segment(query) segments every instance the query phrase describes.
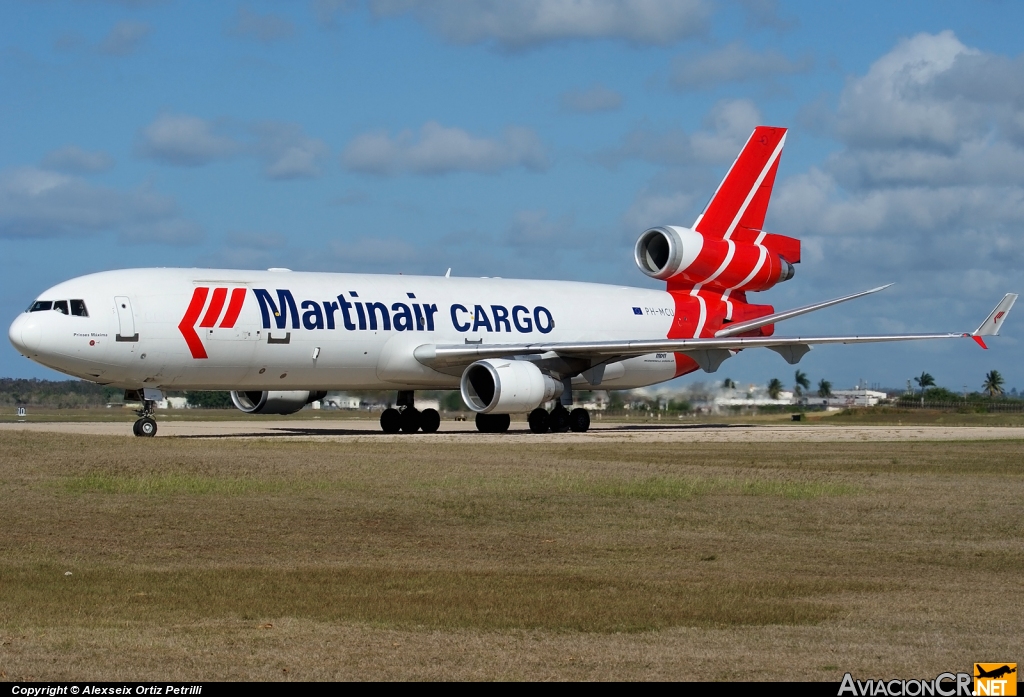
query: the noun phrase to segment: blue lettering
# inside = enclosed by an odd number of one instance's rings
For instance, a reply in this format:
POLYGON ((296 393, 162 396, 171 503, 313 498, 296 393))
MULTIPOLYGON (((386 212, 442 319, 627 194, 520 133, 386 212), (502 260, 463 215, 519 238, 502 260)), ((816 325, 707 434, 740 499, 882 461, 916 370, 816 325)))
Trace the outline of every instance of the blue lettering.
POLYGON ((339 306, 338 303, 330 301, 323 301, 324 311, 327 324, 327 329, 332 330, 336 328, 334 313, 338 310, 339 306))
POLYGON ((437 311, 437 307, 436 304, 424 304, 423 308, 426 314, 427 331, 434 331, 434 315, 437 311))
POLYGON ((413 330, 413 323, 411 311, 408 306, 402 303, 394 303, 391 308, 394 313, 393 317, 394 327, 395 331, 409 331, 413 330))
POLYGON ((482 326, 486 326, 488 332, 492 332, 493 330, 490 322, 485 310, 479 305, 474 305, 474 316, 473 331, 475 332, 482 326))
POLYGON ((363 306, 361 302, 356 302, 355 305, 357 313, 358 319, 359 324, 358 325, 360 330, 366 330, 367 326, 366 319, 363 306))
POLYGON ((544 334, 551 332, 554 327, 554 321, 552 315, 547 309, 541 306, 535 308, 534 313, 535 323, 538 330, 539 331, 544 334), (543 314, 547 318, 546 327, 542 325, 541 318, 543 314))
POLYGON ((271 329, 270 315, 272 311, 277 329, 284 329, 286 325, 289 311, 291 312, 292 328, 299 329, 299 316, 293 296, 289 290, 278 289, 277 292, 280 308, 274 302, 268 291, 264 289, 253 289, 260 305, 263 324, 264 329, 271 329))
POLYGON ((302 318, 304 328, 311 330, 324 328, 324 321, 322 312, 319 304, 308 300, 302 302, 301 306, 305 311, 302 318))
POLYGON ((356 329, 355 325, 352 321, 349 312, 353 305, 346 300, 341 293, 338 297, 343 320, 343 324, 346 330, 352 331, 356 329))
POLYGON ((501 332, 501 326, 504 325, 506 332, 512 332, 508 317, 508 310, 504 306, 498 305, 492 305, 491 308, 494 319, 494 328, 496 332, 501 332))
POLYGON ((382 321, 383 329, 388 331, 391 330, 391 325, 390 316, 388 312, 387 306, 379 302, 370 302, 366 304, 366 310, 369 317, 369 326, 371 330, 378 330, 377 315, 378 310, 382 321))
POLYGON ((424 319, 423 315, 422 310, 419 304, 412 304, 413 310, 416 321, 416 331, 424 331, 424 319))
POLYGON ((465 332, 469 330, 471 325, 467 321, 464 325, 460 323, 456 313, 458 311, 465 313, 469 312, 467 308, 460 304, 455 304, 451 306, 451 317, 454 327, 461 332, 465 332))
POLYGON ((531 318, 529 309, 524 306, 517 305, 512 308, 512 316, 513 322, 517 330, 522 333, 528 333, 532 332, 533 323, 531 318))

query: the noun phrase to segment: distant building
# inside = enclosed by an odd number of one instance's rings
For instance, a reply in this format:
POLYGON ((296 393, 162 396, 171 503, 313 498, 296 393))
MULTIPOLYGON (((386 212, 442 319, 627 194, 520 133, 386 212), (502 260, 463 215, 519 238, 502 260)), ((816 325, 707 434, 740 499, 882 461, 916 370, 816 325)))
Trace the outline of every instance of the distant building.
POLYGON ((328 409, 351 409, 356 410, 360 408, 361 404, 361 398, 338 393, 329 394, 323 401, 323 408, 328 409))
POLYGON ((808 396, 808 404, 820 404, 830 407, 837 407, 841 408, 874 406, 889 397, 886 393, 867 389, 854 389, 852 390, 834 390, 829 398, 824 398, 813 396, 808 396))
POLYGON ((156 407, 159 409, 183 409, 187 408, 187 399, 184 397, 165 397, 164 399, 156 402, 156 407))

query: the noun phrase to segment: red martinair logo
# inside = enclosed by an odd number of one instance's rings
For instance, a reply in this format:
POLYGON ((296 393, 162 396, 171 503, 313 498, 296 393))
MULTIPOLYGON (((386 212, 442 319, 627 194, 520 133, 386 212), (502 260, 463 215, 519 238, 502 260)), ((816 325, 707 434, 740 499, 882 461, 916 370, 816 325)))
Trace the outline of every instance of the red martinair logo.
POLYGON ((247 292, 246 288, 232 288, 230 299, 227 303, 226 311, 224 310, 228 292, 228 288, 214 288, 212 296, 208 287, 196 287, 194 291, 191 301, 178 327, 194 359, 208 359, 205 347, 196 331, 197 321, 200 328, 214 328, 220 318, 219 327, 227 329, 233 328, 240 314, 247 292), (201 322, 198 320, 204 309, 207 308, 201 322), (210 298, 209 307, 206 308, 208 296, 210 298))

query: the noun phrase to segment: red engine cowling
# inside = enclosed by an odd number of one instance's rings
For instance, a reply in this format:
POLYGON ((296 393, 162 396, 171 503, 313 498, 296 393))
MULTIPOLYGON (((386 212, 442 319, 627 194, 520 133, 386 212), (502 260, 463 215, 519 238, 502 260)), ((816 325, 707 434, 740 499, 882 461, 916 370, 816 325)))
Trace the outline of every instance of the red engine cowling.
POLYGON ((764 243, 765 234, 751 241, 730 240, 708 237, 688 228, 675 226, 664 226, 650 229, 643 233, 635 245, 635 260, 642 272, 653 278, 732 291, 762 291, 793 277, 794 269, 788 261, 764 243))

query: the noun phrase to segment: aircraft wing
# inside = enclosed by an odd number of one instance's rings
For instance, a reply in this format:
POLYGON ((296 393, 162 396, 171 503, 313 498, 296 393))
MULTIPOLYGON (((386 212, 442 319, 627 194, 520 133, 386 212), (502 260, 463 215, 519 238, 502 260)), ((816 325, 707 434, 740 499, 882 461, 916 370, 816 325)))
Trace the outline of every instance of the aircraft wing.
MULTIPOLYGON (((993 317, 998 315, 1001 322, 1018 296, 1008 293, 975 332, 834 336, 780 336, 743 338, 718 336, 710 338, 577 342, 564 342, 508 344, 421 345, 415 349, 414 356, 422 364, 436 368, 466 365, 480 359, 552 354, 565 358, 587 359, 593 366, 631 357, 660 352, 681 352, 690 356, 707 372, 715 372, 723 361, 739 350, 761 347, 776 351, 791 364, 796 364, 810 349, 811 345, 865 343, 971 337, 976 338, 994 333, 993 317)), ((847 299, 843 298, 829 304, 847 299)))

